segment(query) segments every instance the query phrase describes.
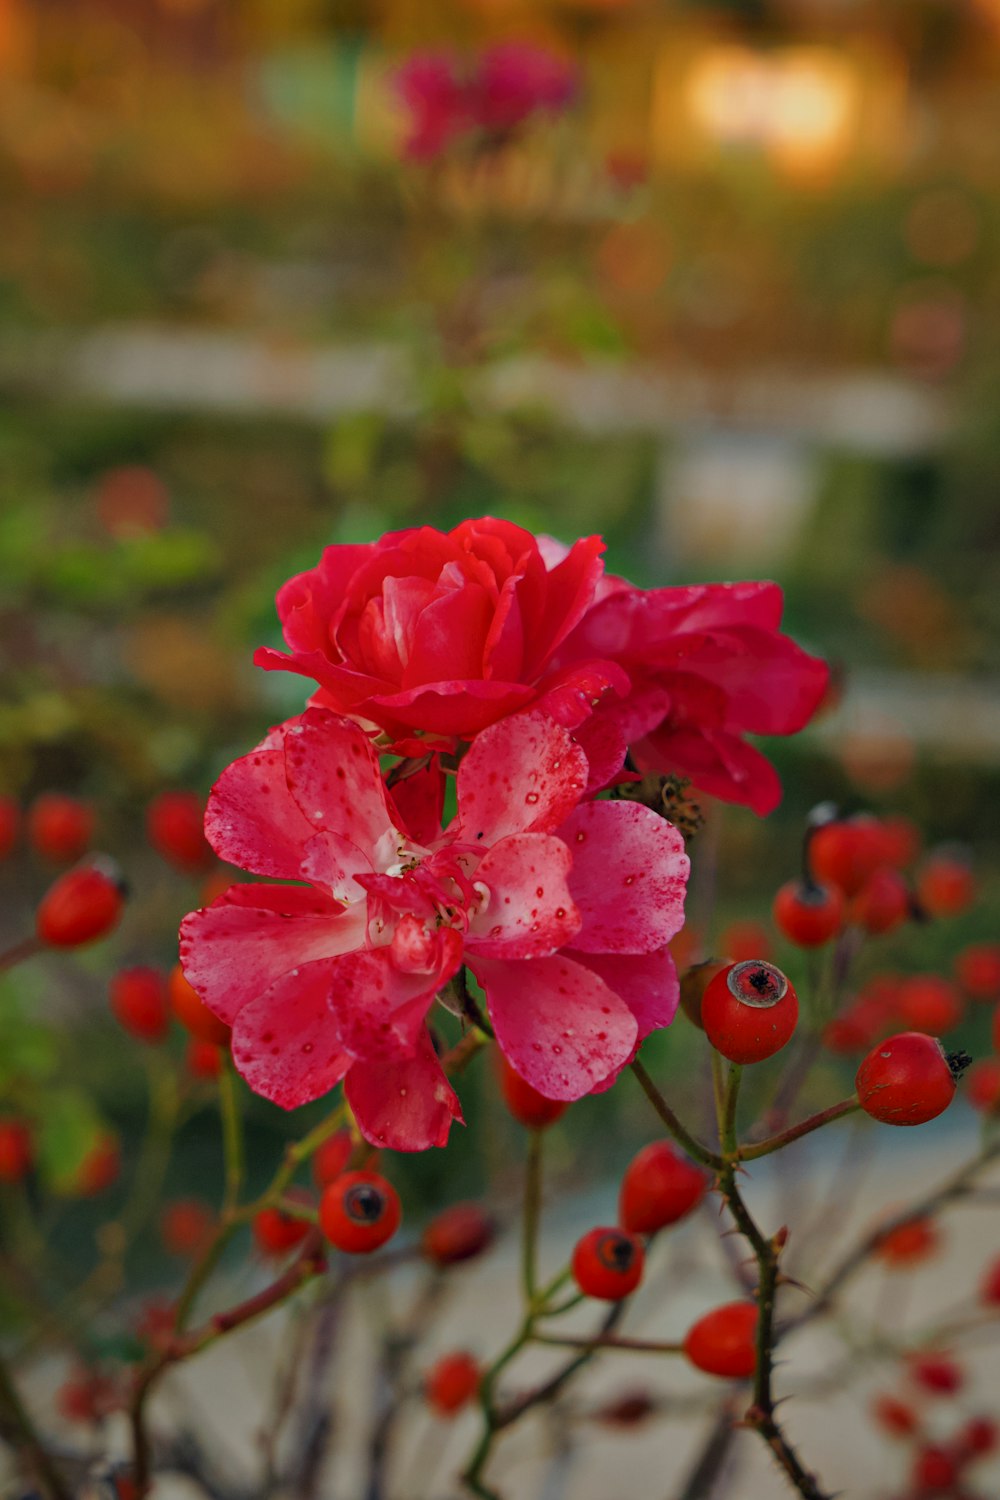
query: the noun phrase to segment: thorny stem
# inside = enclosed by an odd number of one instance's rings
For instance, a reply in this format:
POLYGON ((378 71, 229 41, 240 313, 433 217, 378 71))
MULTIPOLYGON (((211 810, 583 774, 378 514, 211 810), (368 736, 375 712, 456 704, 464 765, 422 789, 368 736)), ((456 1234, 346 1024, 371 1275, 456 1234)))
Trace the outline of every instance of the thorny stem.
POLYGON ((532 1342, 553 1346, 583 1349, 590 1351, 609 1349, 635 1353, 668 1354, 682 1354, 684 1350, 683 1342, 661 1342, 599 1334, 591 1336, 569 1336, 533 1333, 532 1342))
POLYGON ((755 1144, 738 1147, 738 1156, 741 1161, 754 1160, 770 1154, 828 1124, 858 1110, 860 1106, 857 1097, 853 1095, 824 1110, 816 1113, 795 1125, 755 1144))
POLYGON ((44 1500, 72 1500, 71 1490, 61 1476, 37 1433, 4 1361, 0 1359, 0 1433, 9 1440, 38 1484, 44 1500))
POLYGON ((722 1157, 708 1149, 691 1135, 662 1096, 640 1060, 637 1058, 629 1065, 654 1109, 669 1131, 688 1154, 705 1165, 719 1172, 723 1165, 722 1157))

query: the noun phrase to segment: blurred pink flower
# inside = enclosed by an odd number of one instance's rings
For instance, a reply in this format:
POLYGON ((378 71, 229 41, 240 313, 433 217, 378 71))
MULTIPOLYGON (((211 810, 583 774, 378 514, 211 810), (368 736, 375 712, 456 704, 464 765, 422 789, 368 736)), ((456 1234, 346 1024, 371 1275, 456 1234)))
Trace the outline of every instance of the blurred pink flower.
POLYGON ((409 131, 404 143, 404 154, 420 161, 439 155, 471 124, 467 81, 463 76, 459 59, 452 53, 443 50, 414 53, 394 74, 394 86, 409 114, 409 131))
POLYGON ((260 876, 308 885, 238 885, 182 924, 181 953, 186 975, 209 1008, 232 1027, 233 1060, 252 1088, 287 1109, 306 1103, 344 1080, 347 1098, 368 1141, 411 1151, 443 1143, 461 1108, 436 1056, 425 1017, 438 992, 465 962, 481 984, 499 1046, 517 1073, 548 1097, 570 1100, 609 1085, 646 1033, 671 1021, 678 1001, 676 972, 666 945, 681 927, 688 863, 678 831, 647 808, 630 802, 581 802, 588 779, 587 759, 566 730, 539 713, 517 715, 480 733, 458 767, 458 814, 445 831, 439 826, 438 777, 422 771, 402 783, 398 801, 386 790, 370 740, 356 724, 332 714, 312 709, 225 770, 211 794, 206 819, 207 836, 221 857, 260 876))
POLYGON ((571 62, 542 48, 523 43, 507 43, 492 47, 482 56, 474 83, 474 113, 477 123, 484 129, 492 132, 510 130, 537 113, 555 114, 567 108, 576 95, 579 82, 578 70, 571 62))

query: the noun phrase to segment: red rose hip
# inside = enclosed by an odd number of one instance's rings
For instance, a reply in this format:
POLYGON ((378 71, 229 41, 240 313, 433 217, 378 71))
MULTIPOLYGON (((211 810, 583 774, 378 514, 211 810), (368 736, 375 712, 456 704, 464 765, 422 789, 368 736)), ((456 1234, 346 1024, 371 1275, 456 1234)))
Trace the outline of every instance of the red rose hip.
POLYGON ((689 1329, 684 1341, 684 1352, 692 1364, 703 1372, 725 1378, 746 1378, 753 1374, 756 1364, 756 1337, 758 1310, 754 1303, 740 1301, 723 1305, 708 1312, 689 1329))
MULTIPOLYGON (((255 1242, 263 1255, 273 1258, 281 1257, 300 1244, 308 1235, 311 1225, 307 1219, 297 1217, 272 1206, 262 1210, 254 1216, 252 1227, 255 1242)), ((312 1207, 312 1200, 305 1191, 292 1189, 287 1195, 289 1199, 293 1199, 305 1206, 312 1207)))
POLYGON ((478 1363, 471 1354, 464 1351, 457 1351, 443 1356, 427 1372, 424 1382, 424 1393, 428 1403, 440 1416, 451 1417, 474 1399, 479 1389, 481 1374, 478 1363))
POLYGON ((171 972, 168 981, 168 988, 171 1007, 176 1018, 191 1035, 202 1041, 209 1042, 218 1047, 228 1047, 230 1038, 230 1028, 209 1010, 184 974, 181 965, 177 963, 171 972))
POLYGON ((497 1232, 496 1221, 478 1203, 457 1203, 444 1210, 428 1223, 421 1238, 421 1249, 426 1258, 441 1267, 469 1260, 484 1252, 492 1244, 497 1232))
POLYGON ((543 1129, 555 1123, 565 1112, 569 1104, 565 1101, 550 1099, 540 1093, 517 1073, 497 1048, 496 1057, 502 1095, 510 1114, 523 1125, 532 1129, 543 1129))
POLYGON ((633 1234, 652 1234, 681 1220, 694 1210, 704 1197, 708 1187, 708 1175, 683 1157, 668 1142, 650 1143, 633 1158, 623 1177, 619 1199, 619 1218, 624 1229, 633 1234))
POLYGON ((77 859, 87 850, 94 832, 96 821, 94 811, 87 803, 68 795, 53 792, 40 795, 30 807, 27 818, 28 839, 35 851, 45 859, 56 864, 67 864, 77 859))
POLYGON ((168 790, 159 794, 148 805, 146 817, 147 836, 151 845, 165 860, 183 873, 196 874, 205 869, 213 861, 213 854, 204 834, 205 801, 194 792, 179 790, 168 790))
POLYGON ((873 1118, 885 1123, 901 1126, 911 1126, 925 1123, 942 1113, 953 1100, 956 1090, 956 1078, 951 1064, 938 1039, 919 1032, 905 1032, 888 1038, 875 1046, 863 1061, 856 1076, 856 1088, 861 1108, 873 1118))
POLYGON ((126 891, 119 869, 111 860, 100 858, 66 873, 57 879, 44 895, 36 911, 36 929, 39 940, 49 946, 71 948, 81 946, 106 936, 117 924, 123 911, 126 891))
POLYGON ((319 1213, 321 1229, 326 1237, 336 1248, 349 1253, 370 1253, 384 1244, 396 1233, 401 1220, 401 1208, 398 1196, 390 1183, 378 1174, 364 1171, 345 1172, 326 1188, 321 1199, 319 1213))
POLYGON ((631 1294, 641 1282, 644 1266, 644 1251, 641 1243, 636 1237, 617 1228, 598 1227, 593 1229, 581 1238, 574 1250, 571 1263, 572 1274, 581 1292, 597 1300, 618 1301, 631 1294))
POLYGON ((160 972, 148 966, 138 966, 121 971, 113 977, 110 986, 110 1002, 112 1012, 124 1030, 137 1039, 152 1044, 162 1041, 169 1031, 169 1013, 165 980, 160 972))
POLYGON ((706 989, 702 1000, 701 1019, 708 1039, 717 1051, 734 1063, 746 1064, 764 1060, 781 1050, 791 1038, 798 1020, 798 1004, 795 990, 782 972, 774 966, 761 960, 749 960, 730 966, 715 976, 706 989))
POLYGON ((838 886, 812 881, 789 881, 776 892, 772 912, 775 924, 788 940, 800 947, 809 948, 820 946, 830 940, 841 928, 845 906, 843 894, 838 886))

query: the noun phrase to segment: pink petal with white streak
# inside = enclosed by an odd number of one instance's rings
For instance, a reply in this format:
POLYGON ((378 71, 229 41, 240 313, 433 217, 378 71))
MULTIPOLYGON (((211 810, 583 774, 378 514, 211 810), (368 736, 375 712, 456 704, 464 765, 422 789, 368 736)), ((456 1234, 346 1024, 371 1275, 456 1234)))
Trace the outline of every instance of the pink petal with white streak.
POLYGON ((486 886, 490 894, 487 906, 472 922, 465 942, 470 952, 503 959, 522 959, 547 955, 570 942, 580 927, 580 918, 566 882, 573 861, 565 843, 549 834, 513 834, 493 846, 487 853, 475 873, 475 882, 486 886))
POLYGON ((629 1008, 596 973, 564 955, 509 963, 469 955, 469 964, 485 991, 489 1011, 499 1045, 516 1071, 548 1098, 574 1100, 590 1092, 631 1057, 637 1037, 637 1023, 629 1008))
POLYGON ((470 842, 484 839, 487 847, 510 834, 525 832, 550 832, 556 829, 582 797, 588 774, 585 755, 566 730, 542 714, 526 713, 507 719, 479 733, 460 765, 458 775, 458 825, 454 837, 470 842))
POLYGON ((285 761, 289 790, 315 833, 323 831, 333 833, 368 851, 391 840, 393 829, 377 756, 367 736, 354 722, 315 708, 289 727, 285 742, 285 761))
POLYGON ((396 1061, 412 1054, 428 1008, 439 988, 456 972, 461 960, 462 940, 456 931, 441 947, 440 961, 430 973, 403 972, 393 963, 388 947, 357 951, 338 959, 329 993, 329 1006, 343 1048, 356 1058, 374 1062, 396 1061))
POLYGON ((584 922, 572 945, 583 952, 610 953, 649 953, 664 946, 680 929, 684 920, 684 899, 689 866, 682 836, 674 826, 643 805, 620 801, 600 801, 581 805, 558 831, 574 855, 569 885, 584 922))
POLYGON ((250 885, 232 888, 210 907, 188 915, 181 926, 180 956, 186 977, 212 1012, 231 1026, 239 1012, 282 975, 306 963, 353 950, 365 941, 365 909, 361 905, 347 912, 318 892, 289 886, 250 885))

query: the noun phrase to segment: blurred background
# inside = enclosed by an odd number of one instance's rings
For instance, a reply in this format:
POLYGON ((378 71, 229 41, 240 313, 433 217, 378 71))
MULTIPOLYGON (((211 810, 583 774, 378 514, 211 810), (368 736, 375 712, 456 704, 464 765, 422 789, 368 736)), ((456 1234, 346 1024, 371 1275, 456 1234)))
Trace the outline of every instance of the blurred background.
MULTIPOLYGON (((301 704, 300 680, 252 668, 252 647, 278 641, 273 592, 330 542, 369 539, 387 529, 493 512, 568 539, 598 529, 608 538, 609 566, 643 584, 774 576, 787 590, 787 629, 835 663, 836 688, 821 721, 793 743, 770 747, 787 787, 783 808, 765 825, 741 809, 714 809, 693 897, 695 944, 710 951, 732 917, 766 919, 774 887, 794 873, 804 812, 821 798, 913 818, 927 841, 973 843, 979 896, 959 918, 887 940, 867 967, 948 968, 959 946, 996 931, 1000 712, 1000 0, 203 0, 0 0, 0 668, 0 790, 24 805, 50 789, 84 798, 98 811, 97 843, 120 857, 137 895, 119 935, 88 957, 33 965, 3 990, 3 1086, 51 1090, 43 1129, 56 1180, 109 1119, 127 1144, 145 1110, 142 1076, 107 1014, 106 979, 116 966, 174 962, 177 919, 200 899, 199 881, 163 863, 145 839, 145 807, 164 788, 206 792, 218 770, 301 704), (60 1039, 37 1024, 56 1014, 60 1039)), ((484 1152, 502 1177, 508 1126, 494 1100, 443 1155, 406 1164, 406 1192, 422 1206, 480 1185, 484 1152)), ((567 1174, 613 1150, 602 1110, 640 1139, 649 1134, 642 1101, 620 1091, 579 1105, 580 1128, 557 1148, 567 1174)), ((30 851, 0 865, 4 934, 20 937, 52 872, 30 851)), ((203 1112, 185 1125, 170 1183, 215 1191, 217 1122, 203 1112)), ((252 1118, 264 1171, 293 1122, 255 1100, 252 1118)), ((664 1068, 695 1044, 691 1031, 660 1048, 664 1068)), ((983 1047, 985 1014, 966 1040, 983 1047)))

